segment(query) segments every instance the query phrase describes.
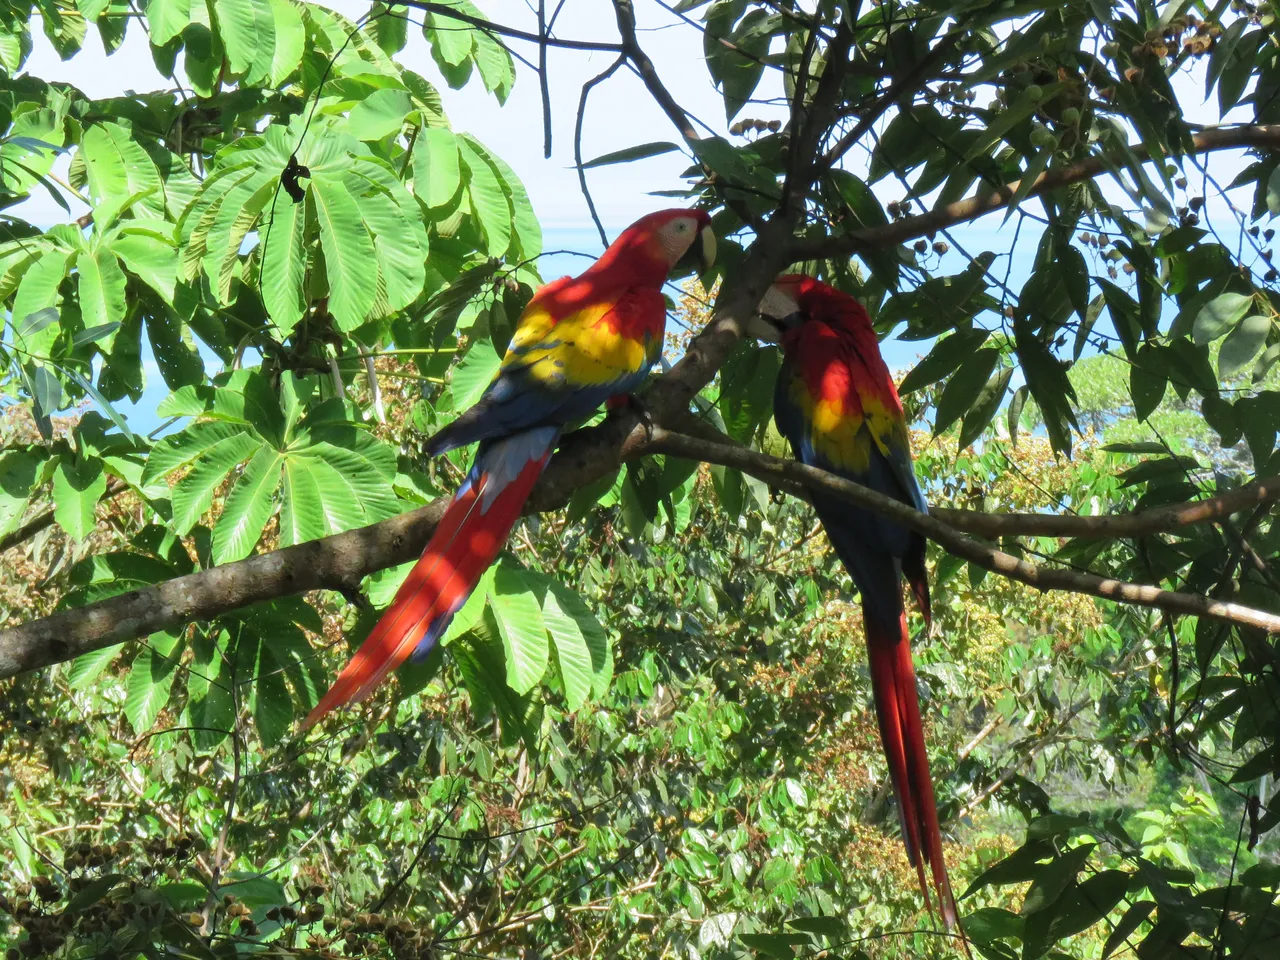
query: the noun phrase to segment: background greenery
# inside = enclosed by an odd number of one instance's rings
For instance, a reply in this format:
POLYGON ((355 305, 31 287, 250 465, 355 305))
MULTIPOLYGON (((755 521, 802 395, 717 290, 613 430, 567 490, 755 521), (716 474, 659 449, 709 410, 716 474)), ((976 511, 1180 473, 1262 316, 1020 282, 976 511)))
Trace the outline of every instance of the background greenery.
MULTIPOLYGON (((21 955, 92 956, 954 956, 958 947, 929 923, 901 848, 870 708, 857 602, 806 506, 732 470, 652 456, 579 491, 565 510, 526 519, 435 655, 304 741, 291 731, 369 628, 408 568, 370 576, 362 594, 288 597, 3 682, 1 936, 21 955)), ((0 226, 0 295, 6 308, 0 462, 0 601, 9 624, 392 516, 454 488, 466 453, 428 461, 421 441, 482 391, 539 276, 540 226, 514 171, 446 117, 447 94, 396 59, 410 28, 402 8, 356 26, 326 8, 281 0, 155 0, 147 6, 81 1, 0 6, 0 174, 8 206, 36 191, 85 197, 92 215, 44 230, 10 214, 0 226), (92 25, 110 51, 129 29, 145 29, 172 90, 108 99, 21 73, 34 28, 73 57, 92 25), (137 436, 112 405, 142 392, 144 335, 168 387, 168 432, 137 436)), ((904 203, 881 204, 867 183, 897 181, 913 209, 1101 155, 1129 194, 1118 204, 1087 178, 1034 200, 1016 189, 1014 217, 1047 219, 1031 276, 1019 291, 985 253, 946 275, 950 234, 826 255, 806 265, 864 299, 882 331, 937 344, 904 380, 921 480, 935 504, 1095 515, 1185 501, 1274 472, 1276 312, 1265 219, 1280 208, 1271 153, 1213 196, 1238 218, 1239 245, 1219 238, 1182 171, 1202 163, 1169 77, 1195 70, 1220 107, 1269 123, 1280 84, 1270 8, 1160 4, 781 4, 723 0, 679 5, 707 32, 707 64, 736 132, 686 143, 693 165, 681 200, 715 209, 726 290, 790 173, 797 129, 742 119, 764 77, 782 73, 783 107, 819 103, 824 68, 843 85, 811 152, 833 151, 889 84, 912 80, 867 140, 870 154, 815 173, 796 235, 819 243, 904 220, 904 203)), ((950 866, 974 948, 985 957, 1272 957, 1280 941, 1280 851, 1273 836, 1278 684, 1275 640, 1254 631, 1029 589, 931 552, 938 631, 915 645, 950 866)), ((1278 609, 1273 518, 1262 508, 1232 522, 1129 542, 1012 537, 1000 546, 1028 557, 1278 609)), ((741 343, 693 409, 737 441, 782 455, 769 410, 775 351, 741 343)), ((415 11, 446 84, 478 83, 503 101, 516 75, 498 32, 465 28, 438 11, 415 11)), ((673 360, 708 318, 706 293, 688 287, 671 330, 673 360)), ((678 149, 657 139, 595 166, 678 149)))

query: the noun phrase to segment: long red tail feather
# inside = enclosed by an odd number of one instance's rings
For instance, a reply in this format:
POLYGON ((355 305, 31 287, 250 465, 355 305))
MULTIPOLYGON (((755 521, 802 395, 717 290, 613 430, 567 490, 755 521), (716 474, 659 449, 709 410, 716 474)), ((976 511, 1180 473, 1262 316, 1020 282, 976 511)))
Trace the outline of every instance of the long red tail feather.
POLYGON ((504 545, 551 453, 549 448, 539 456, 533 456, 497 491, 491 488, 495 479, 486 471, 461 488, 447 510, 422 555, 397 592, 395 598, 326 694, 302 723, 300 730, 306 731, 330 711, 365 698, 387 674, 404 663, 419 647, 424 655, 438 639, 504 545))
POLYGON ((908 855, 917 872, 921 890, 931 914, 933 909, 924 867, 928 863, 938 904, 948 930, 956 926, 957 910, 943 858, 941 834, 929 768, 905 615, 892 627, 868 615, 864 617, 875 707, 884 751, 889 765, 908 855))

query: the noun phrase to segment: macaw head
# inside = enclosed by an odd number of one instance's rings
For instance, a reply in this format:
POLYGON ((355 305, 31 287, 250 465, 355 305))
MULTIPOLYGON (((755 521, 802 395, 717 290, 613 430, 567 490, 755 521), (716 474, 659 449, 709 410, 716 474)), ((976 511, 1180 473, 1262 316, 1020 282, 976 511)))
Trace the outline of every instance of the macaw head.
POLYGON ((715 258, 716 241, 708 213, 700 209, 675 208, 655 212, 642 217, 621 233, 597 263, 598 270, 631 274, 632 281, 660 285, 674 272, 692 267, 701 275, 711 268, 715 258))
POLYGON ((761 300, 757 315, 749 320, 746 333, 761 340, 781 344, 785 351, 789 348, 802 325, 806 323, 821 323, 838 333, 849 335, 864 334, 874 335, 869 317, 865 309, 856 299, 809 276, 800 274, 786 274, 777 278, 761 300))

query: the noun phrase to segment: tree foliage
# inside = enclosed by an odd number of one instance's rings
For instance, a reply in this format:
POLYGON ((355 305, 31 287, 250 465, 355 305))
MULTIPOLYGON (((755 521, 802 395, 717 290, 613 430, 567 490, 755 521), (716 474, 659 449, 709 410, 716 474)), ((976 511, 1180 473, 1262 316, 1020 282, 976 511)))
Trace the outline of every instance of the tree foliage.
MULTIPOLYGON (((723 242, 714 312, 690 290, 679 315, 704 338, 672 337, 669 370, 647 392, 660 427, 711 432, 765 456, 786 454, 769 420, 776 352, 738 339, 767 279, 789 265, 814 272, 865 302, 881 334, 919 343, 924 356, 902 380, 929 502, 973 511, 1076 514, 1078 537, 1006 533, 992 551, 1280 614, 1277 537, 1268 504, 1128 540, 1098 534, 1108 515, 1192 504, 1276 473, 1280 343, 1269 218, 1280 212, 1280 66, 1270 5, 683 1, 663 15, 703 34, 706 70, 724 100, 724 124, 701 132, 647 58, 631 2, 616 0, 618 35, 577 42, 487 17, 469 2, 374 6, 359 24, 319 5, 280 0, 153 0, 145 4, 39 1, 0 8, 0 292, 5 318, 0 503, 5 658, 30 620, 136 593, 181 577, 232 576, 237 560, 363 527, 429 503, 457 484, 465 454, 427 459, 423 439, 480 396, 535 285, 542 230, 516 172, 445 113, 449 95, 398 57, 416 20, 445 87, 475 83, 505 102, 520 45, 605 49, 633 68, 675 128, 577 165, 589 205, 591 170, 683 151, 688 174, 666 193, 710 209, 723 242), (109 99, 22 73, 37 29, 65 59, 80 51, 91 23, 108 53, 143 28, 166 89, 109 99), (165 386, 164 429, 143 437, 115 407, 145 388, 143 333, 165 386), (994 211, 1008 248, 973 250, 956 226, 994 211), (20 203, 40 191, 65 206, 68 223, 30 224, 20 203)), ((273 955, 952 956, 957 944, 927 927, 897 840, 868 700, 857 607, 805 504, 741 470, 655 454, 624 415, 573 436, 546 514, 528 517, 433 654, 307 743, 291 733, 408 571, 384 559, 362 584, 224 609, 123 645, 110 636, 37 654, 52 669, 7 678, 1 834, 15 867, 0 883, 19 955, 273 955)), ((1273 956, 1280 939, 1276 861, 1277 642, 1258 627, 1030 588, 933 549, 938 635, 916 641, 942 813, 971 946, 984 957, 1273 956)), ((597 108, 590 84, 579 100, 580 126, 597 108)))

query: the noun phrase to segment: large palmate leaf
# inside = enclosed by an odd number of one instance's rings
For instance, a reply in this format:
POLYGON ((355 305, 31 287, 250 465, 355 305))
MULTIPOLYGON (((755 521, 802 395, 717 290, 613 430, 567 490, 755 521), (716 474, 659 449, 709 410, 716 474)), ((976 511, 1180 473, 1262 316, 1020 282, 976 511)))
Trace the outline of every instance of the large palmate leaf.
POLYGON ((291 376, 282 401, 276 399, 260 374, 244 371, 216 390, 185 388, 170 396, 166 409, 197 415, 196 423, 156 443, 143 474, 144 482, 182 471, 171 491, 173 526, 185 534, 213 508, 220 490, 225 496, 213 527, 211 556, 217 564, 243 558, 253 551, 269 519, 280 509, 280 545, 292 545, 385 519, 402 509, 392 487, 397 473, 394 451, 371 436, 361 424, 348 420, 348 410, 336 399, 306 409, 307 386, 300 397, 291 376))

